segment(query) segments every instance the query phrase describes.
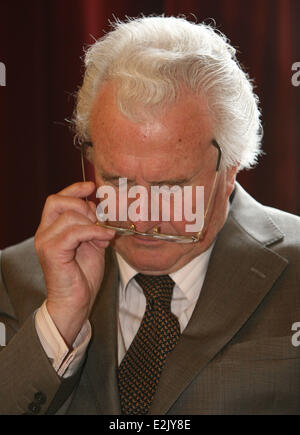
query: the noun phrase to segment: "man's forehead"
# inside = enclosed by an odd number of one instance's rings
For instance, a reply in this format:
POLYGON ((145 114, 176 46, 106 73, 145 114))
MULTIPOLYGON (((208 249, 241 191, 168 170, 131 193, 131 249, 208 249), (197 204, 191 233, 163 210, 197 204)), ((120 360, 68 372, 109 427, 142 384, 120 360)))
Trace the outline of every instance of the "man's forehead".
POLYGON ((189 92, 184 93, 174 102, 165 104, 163 110, 158 106, 153 112, 146 107, 139 107, 142 121, 137 119, 133 119, 125 114, 117 103, 117 91, 114 82, 109 82, 100 90, 94 102, 91 113, 90 122, 91 134, 96 137, 105 133, 117 134, 130 126, 131 131, 141 132, 142 136, 146 137, 150 134, 152 136, 161 134, 161 130, 168 130, 176 135, 183 136, 187 135, 191 130, 204 135, 212 129, 213 120, 211 112, 208 107, 207 99, 204 97, 196 97, 189 92))
POLYGON ((105 156, 105 159, 110 159, 121 158, 125 161, 130 159, 139 160, 148 160, 150 165, 155 159, 166 159, 176 164, 179 160, 187 160, 197 158, 207 151, 213 138, 210 127, 205 126, 199 128, 198 122, 178 125, 173 120, 169 123, 159 119, 152 120, 146 123, 138 124, 128 121, 121 123, 116 119, 113 125, 103 122, 102 127, 95 132, 93 138, 95 153, 99 156, 99 160, 105 156))

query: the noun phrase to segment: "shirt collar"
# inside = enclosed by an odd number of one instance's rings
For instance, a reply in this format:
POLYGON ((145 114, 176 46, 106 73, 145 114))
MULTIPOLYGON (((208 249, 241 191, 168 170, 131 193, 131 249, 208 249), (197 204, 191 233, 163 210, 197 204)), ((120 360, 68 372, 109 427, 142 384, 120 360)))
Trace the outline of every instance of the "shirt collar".
POLYGON ((128 284, 131 280, 138 272, 127 263, 122 256, 118 253, 116 253, 116 255, 119 267, 120 275, 120 279, 121 283, 122 293, 125 294, 127 287, 128 284))
MULTIPOLYGON (((170 276, 181 291, 186 299, 192 300, 194 295, 192 290, 195 286, 201 276, 206 273, 207 268, 210 256, 215 243, 213 243, 209 248, 209 249, 202 253, 187 264, 177 271, 170 274, 170 276)), ((116 253, 118 263, 120 272, 121 288, 122 296, 125 297, 125 296, 129 282, 131 281, 138 272, 138 271, 128 264, 120 254, 116 253)))
POLYGON ((210 247, 207 250, 196 257, 176 272, 170 274, 170 276, 181 291, 185 297, 189 300, 193 300, 195 291, 196 290, 200 281, 203 283, 204 279, 207 269, 211 253, 215 244, 215 242, 214 241, 210 247))

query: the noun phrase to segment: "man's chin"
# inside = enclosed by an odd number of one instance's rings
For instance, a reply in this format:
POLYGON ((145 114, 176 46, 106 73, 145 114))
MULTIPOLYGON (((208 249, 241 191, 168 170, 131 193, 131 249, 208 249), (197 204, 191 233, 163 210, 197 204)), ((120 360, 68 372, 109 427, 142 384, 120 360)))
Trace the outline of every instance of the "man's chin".
POLYGON ((151 261, 144 261, 141 259, 139 259, 127 257, 125 259, 131 266, 132 267, 139 272, 144 274, 155 275, 159 275, 171 273, 172 267, 172 266, 171 262, 167 262, 157 261, 157 259, 150 262, 151 261))

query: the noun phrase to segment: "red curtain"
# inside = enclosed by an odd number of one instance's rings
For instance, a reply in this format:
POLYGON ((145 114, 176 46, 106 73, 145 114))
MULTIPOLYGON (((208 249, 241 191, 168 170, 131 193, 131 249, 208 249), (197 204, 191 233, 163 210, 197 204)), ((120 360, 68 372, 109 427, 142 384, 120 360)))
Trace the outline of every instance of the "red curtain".
POLYGON ((292 85, 292 64, 300 62, 298 25, 300 19, 299 0, 170 0, 135 1, 74 0, 20 0, 16 2, 2 1, 0 11, 0 61, 6 65, 6 86, 0 86, 0 205, 0 249, 34 234, 38 225, 46 197, 81 178, 79 154, 73 147, 73 139, 67 119, 71 118, 74 105, 74 94, 81 82, 83 73, 82 59, 84 46, 91 43, 109 29, 108 20, 115 16, 122 19, 126 16, 132 16, 164 13, 170 15, 185 14, 189 19, 201 21, 214 17, 218 28, 226 34, 240 53, 239 58, 257 84, 256 91, 261 99, 265 132, 264 145, 265 153, 256 169, 239 174, 239 181, 261 202, 296 214, 300 214, 299 175, 299 88, 292 85))

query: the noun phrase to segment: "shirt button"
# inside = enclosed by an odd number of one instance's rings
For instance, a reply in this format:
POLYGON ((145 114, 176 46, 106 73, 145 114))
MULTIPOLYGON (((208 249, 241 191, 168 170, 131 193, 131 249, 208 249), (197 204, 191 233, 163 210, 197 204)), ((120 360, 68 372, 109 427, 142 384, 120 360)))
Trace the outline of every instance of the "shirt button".
POLYGON ((40 405, 37 403, 34 402, 30 403, 28 407, 29 411, 30 411, 34 414, 38 414, 40 410, 40 405))
POLYGON ((41 392, 36 392, 34 396, 34 401, 39 404, 44 404, 46 401, 46 395, 41 392))

